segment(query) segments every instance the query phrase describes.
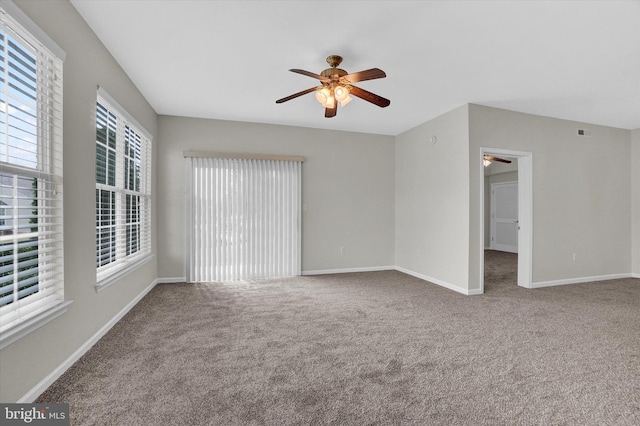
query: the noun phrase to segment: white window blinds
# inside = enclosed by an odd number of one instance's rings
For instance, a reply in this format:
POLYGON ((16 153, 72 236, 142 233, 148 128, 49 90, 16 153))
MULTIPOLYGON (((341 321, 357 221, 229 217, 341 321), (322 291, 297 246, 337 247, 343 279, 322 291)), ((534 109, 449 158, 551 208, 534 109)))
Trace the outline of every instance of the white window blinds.
POLYGON ((111 99, 100 89, 96 106, 96 259, 98 288, 105 284, 105 279, 149 257, 151 253, 151 147, 150 136, 111 99))
POLYGON ((0 347, 31 326, 64 305, 63 245, 62 154, 62 59, 55 55, 9 15, 4 9, 0 9, 0 347))
POLYGON ((190 187, 188 209, 188 282, 222 281, 299 275, 301 270, 300 230, 301 180, 301 162, 255 159, 187 157, 190 187))

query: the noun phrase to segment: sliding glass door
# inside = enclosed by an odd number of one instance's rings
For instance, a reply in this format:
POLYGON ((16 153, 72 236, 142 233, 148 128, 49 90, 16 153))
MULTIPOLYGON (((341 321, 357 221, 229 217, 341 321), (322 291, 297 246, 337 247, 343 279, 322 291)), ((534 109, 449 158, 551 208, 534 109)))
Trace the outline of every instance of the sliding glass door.
POLYGON ((189 176, 188 222, 188 263, 187 280, 193 282, 226 281, 299 275, 301 270, 300 234, 301 178, 301 162, 264 159, 195 157, 187 157, 189 176))

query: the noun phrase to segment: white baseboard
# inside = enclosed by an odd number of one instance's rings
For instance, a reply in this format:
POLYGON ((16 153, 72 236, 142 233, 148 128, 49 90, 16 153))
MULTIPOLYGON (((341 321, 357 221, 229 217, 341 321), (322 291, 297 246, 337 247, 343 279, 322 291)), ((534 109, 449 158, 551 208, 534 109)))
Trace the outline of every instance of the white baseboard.
POLYGON ((158 281, 157 278, 130 302, 108 322, 61 364, 17 401, 17 403, 32 403, 42 393, 83 355, 102 337, 152 289, 157 285, 158 281))
POLYGON ((631 276, 633 278, 640 278, 640 273, 632 273, 631 276))
POLYGON ((381 266, 379 267, 347 268, 343 269, 317 270, 303 271, 301 275, 316 275, 335 274, 361 272, 369 272, 382 271, 395 270, 438 285, 465 295, 470 295, 483 294, 479 289, 469 290, 446 282, 441 280, 437 279, 403 268, 395 266, 381 266))
POLYGON ((155 281, 159 284, 162 283, 185 283, 186 281, 186 277, 184 276, 182 277, 171 277, 159 278, 155 281))
POLYGON ((531 288, 538 288, 554 286, 563 285, 575 284, 608 280, 616 279, 629 278, 633 277, 634 274, 628 273, 624 273, 620 274, 613 274, 597 276, 584 277, 556 280, 537 282, 531 283, 531 288))
POLYGON ((391 270, 395 270, 396 268, 392 266, 380 266, 378 267, 372 267, 350 268, 338 269, 320 270, 316 270, 302 271, 302 275, 314 275, 337 274, 343 273, 366 272, 384 271, 391 270))
POLYGON ((453 284, 431 277, 397 266, 394 268, 398 271, 415 277, 446 288, 457 292, 466 295, 472 295, 481 294, 480 290, 469 290, 453 284))

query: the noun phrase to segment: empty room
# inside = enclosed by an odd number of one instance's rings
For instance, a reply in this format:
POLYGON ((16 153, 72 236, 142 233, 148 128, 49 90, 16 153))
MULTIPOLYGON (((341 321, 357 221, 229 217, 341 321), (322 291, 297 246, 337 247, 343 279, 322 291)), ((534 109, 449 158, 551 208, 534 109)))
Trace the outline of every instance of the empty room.
POLYGON ((98 425, 541 425, 638 425, 640 419, 640 1, 374 1, 0 0, 0 424, 98 425))

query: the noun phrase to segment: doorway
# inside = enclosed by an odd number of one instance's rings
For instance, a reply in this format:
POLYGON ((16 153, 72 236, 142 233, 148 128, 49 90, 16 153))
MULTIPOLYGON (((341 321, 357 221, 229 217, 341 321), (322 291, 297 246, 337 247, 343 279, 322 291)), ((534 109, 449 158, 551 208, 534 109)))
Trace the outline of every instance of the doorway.
MULTIPOLYGON (((511 227, 516 233, 515 241, 512 241, 516 248, 517 264, 517 286, 531 288, 532 276, 532 164, 532 153, 494 148, 487 148, 481 147, 480 159, 482 166, 480 170, 480 238, 479 257, 481 266, 479 279, 481 294, 485 289, 485 248, 491 248, 491 231, 486 220, 491 213, 491 198, 487 192, 491 190, 486 177, 483 159, 485 155, 509 159, 514 165, 511 177, 516 173, 517 177, 516 191, 517 195, 517 218, 511 218, 511 227)), ((493 248, 505 248, 498 245, 493 248)))

